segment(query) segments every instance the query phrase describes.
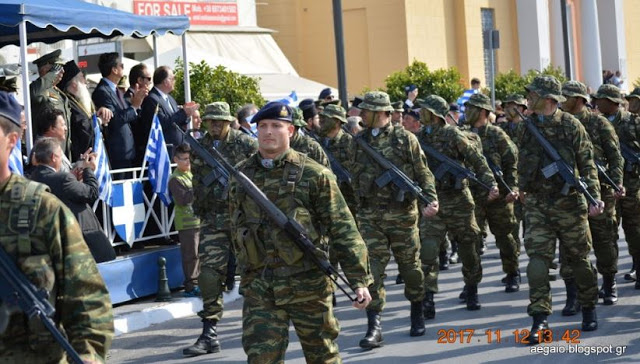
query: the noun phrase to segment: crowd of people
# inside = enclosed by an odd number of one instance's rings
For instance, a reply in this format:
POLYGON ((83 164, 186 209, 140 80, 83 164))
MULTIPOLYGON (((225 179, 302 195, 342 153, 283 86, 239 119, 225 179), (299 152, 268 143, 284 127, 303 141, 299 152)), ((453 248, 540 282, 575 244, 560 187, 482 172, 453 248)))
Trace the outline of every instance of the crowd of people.
MULTIPOLYGON (((329 89, 321 90, 317 100, 304 99, 295 107, 278 100, 260 107, 247 104, 234 114, 223 100, 201 107, 194 102, 179 106, 171 95, 175 83, 172 69, 163 65, 152 74, 144 64, 134 66, 128 76, 131 86, 123 91, 118 85, 125 74, 118 53, 103 54, 98 63, 103 78, 91 96, 82 73, 73 61, 62 64, 56 51, 37 60, 40 77, 31 86, 37 140, 29 159, 31 179, 45 184, 61 203, 39 185, 9 172, 8 159, 21 134, 20 108, 10 94, 0 90, 0 197, 5 216, 25 205, 40 217, 28 233, 32 243, 25 249, 24 236, 6 233, 0 243, 19 263, 27 277, 37 273, 38 261, 65 282, 50 299, 63 314, 57 324, 64 329, 73 346, 87 362, 104 360, 114 331, 109 296, 88 251, 98 226, 89 206, 97 197, 92 115, 98 114, 113 169, 140 166, 153 117, 157 113, 177 166, 168 184, 174 198, 185 279, 185 297, 202 296, 202 333, 183 354, 189 356, 220 352, 217 324, 223 317, 222 293, 235 285, 235 274, 240 275, 240 291, 243 296, 243 346, 249 362, 283 362, 290 323, 294 324, 307 362, 340 362, 333 282, 308 254, 341 268, 354 294, 353 307, 366 310, 366 331, 359 345, 370 350, 384 345, 382 322, 386 302, 385 271, 393 254, 410 308, 410 337, 425 335, 425 320, 436 320, 439 271, 461 261, 464 287, 459 297, 470 311, 481 310, 482 255, 488 226, 500 251, 506 295, 520 290, 521 224, 524 235, 530 303, 526 310, 532 321, 530 344, 543 342, 551 309, 549 270, 555 267, 556 241, 559 245, 561 274, 567 293, 563 316, 582 314, 581 329, 589 332, 598 329, 596 305, 600 297, 605 305, 617 304, 618 227, 621 221, 634 263, 632 279, 640 261, 640 88, 624 98, 617 86, 606 82, 592 96, 580 81, 561 82, 550 76, 538 76, 519 94, 510 95, 500 104, 502 114, 480 90, 479 79, 453 104, 434 94, 422 98, 416 85, 406 85, 406 100, 391 101, 385 92, 370 92, 342 106, 329 89), (294 223, 278 225, 277 219, 254 198, 249 186, 233 173, 221 174, 197 146, 215 150, 294 223), (174 124, 186 131, 190 121, 196 130, 187 141, 174 124), (298 243, 308 238, 313 251, 304 251, 298 243), (588 258, 592 247, 596 257, 596 268, 588 258), (304 237, 290 233, 292 228, 302 229, 304 237)), ((0 355, 45 355, 56 362, 64 355, 61 350, 34 351, 30 335, 46 335, 41 328, 22 325, 24 315, 13 311, 0 344, 0 355)), ((20 231, 10 220, 0 230, 20 231)))

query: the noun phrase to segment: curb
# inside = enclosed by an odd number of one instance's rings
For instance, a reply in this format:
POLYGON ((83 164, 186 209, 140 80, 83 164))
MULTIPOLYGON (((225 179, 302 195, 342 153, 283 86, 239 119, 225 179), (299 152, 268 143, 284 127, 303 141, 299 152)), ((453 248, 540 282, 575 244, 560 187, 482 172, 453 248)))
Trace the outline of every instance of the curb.
MULTIPOLYGON (((115 337, 147 328, 153 325, 175 319, 191 316, 197 314, 202 308, 202 299, 197 297, 187 298, 180 297, 179 299, 170 302, 160 303, 152 307, 146 308, 136 312, 132 312, 120 315, 115 315, 114 320, 115 337)), ((238 284, 232 291, 223 293, 224 305, 242 298, 241 297, 238 290, 238 284)))

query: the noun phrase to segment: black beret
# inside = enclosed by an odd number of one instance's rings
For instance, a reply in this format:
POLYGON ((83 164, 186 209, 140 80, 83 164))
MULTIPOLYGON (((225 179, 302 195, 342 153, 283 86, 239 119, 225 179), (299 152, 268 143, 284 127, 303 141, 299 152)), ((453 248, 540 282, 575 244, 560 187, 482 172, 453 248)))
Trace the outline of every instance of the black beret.
POLYGON ((292 118, 293 110, 287 105, 281 102, 275 101, 268 103, 264 106, 255 114, 251 120, 251 123, 257 123, 262 120, 267 119, 271 119, 292 122, 292 118))
POLYGON ((0 115, 8 119, 12 122, 18 126, 21 126, 21 116, 22 108, 18 102, 12 94, 0 90, 0 115))
POLYGON ((417 89, 417 86, 414 84, 410 84, 412 85, 405 86, 405 92, 408 93, 413 91, 417 89))
POLYGON ((319 95, 319 100, 323 100, 324 99, 332 94, 332 92, 330 88, 326 88, 322 90, 319 95))

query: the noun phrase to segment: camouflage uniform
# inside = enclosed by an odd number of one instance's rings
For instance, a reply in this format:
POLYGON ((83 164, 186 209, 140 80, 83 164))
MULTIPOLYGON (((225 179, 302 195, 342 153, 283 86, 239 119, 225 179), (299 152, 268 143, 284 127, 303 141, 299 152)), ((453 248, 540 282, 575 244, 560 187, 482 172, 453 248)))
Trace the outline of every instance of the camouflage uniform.
MULTIPOLYGON (((203 301, 203 310, 197 313, 205 322, 210 321, 215 323, 222 318, 223 310, 223 286, 227 273, 227 266, 231 252, 231 234, 229 229, 228 190, 215 181, 209 186, 203 185, 202 181, 214 170, 196 154, 192 153, 191 157, 194 194, 197 198, 193 202, 194 213, 202 219, 201 239, 199 246, 200 274, 198 279, 203 301)), ((235 164, 246 159, 257 151, 257 141, 241 132, 229 127, 227 135, 221 140, 216 140, 208 133, 200 140, 200 144, 207 148, 215 147, 230 163, 235 164)), ((222 120, 229 121, 233 119, 229 111, 229 105, 225 102, 215 102, 206 106, 205 113, 202 117, 203 121, 208 120, 222 120)), ((185 352, 186 355, 195 355, 195 353, 185 352)))
MULTIPOLYGON (((595 270, 589 262, 589 253, 591 249, 588 226, 588 207, 584 196, 572 189, 568 195, 562 195, 561 191, 566 182, 557 174, 546 180, 541 170, 552 162, 538 142, 528 129, 524 130, 521 141, 518 167, 520 190, 526 193, 525 226, 525 246, 529 261, 527 272, 530 288, 528 314, 534 317, 534 328, 546 323, 546 317, 552 312, 549 279, 549 268, 554 267, 555 245, 557 238, 566 253, 566 260, 573 270, 578 290, 578 300, 583 308, 583 330, 587 312, 594 313, 597 294, 595 270)), ((540 132, 557 151, 568 165, 574 167, 575 174, 584 178, 588 186, 588 190, 595 199, 599 199, 599 185, 593 158, 593 148, 586 131, 580 122, 568 113, 556 109, 554 113, 548 116, 533 114, 528 122, 533 122, 540 132)), ((560 84, 555 78, 548 76, 537 76, 527 90, 538 94, 540 98, 553 99, 560 102, 565 100, 560 91, 560 84)))
MULTIPOLYGON (((320 363, 341 363, 336 340, 339 330, 339 324, 334 316, 331 301, 333 286, 330 279, 315 266, 286 234, 274 224, 233 179, 230 190, 231 224, 241 277, 240 292, 244 296, 243 315, 243 346, 250 363, 283 363, 288 342, 289 322, 293 322, 307 362, 320 363)), ((372 281, 369 270, 366 247, 331 172, 303 154, 289 149, 272 161, 271 168, 263 167, 263 159, 258 153, 238 165, 239 170, 246 174, 284 213, 295 218, 306 230, 317 249, 316 253, 326 257, 328 247, 321 235, 326 234, 352 288, 367 287, 372 281)))
MULTIPOLYGON (((85 242, 78 224, 70 210, 46 190, 46 186, 29 181, 21 176, 12 173, 9 179, 0 185, 0 215, 2 219, 0 226, 0 246, 15 260, 16 264, 36 286, 49 292, 49 300, 56 310, 56 314, 53 318, 59 330, 63 330, 70 343, 84 361, 104 362, 113 337, 113 316, 109 293, 85 242), (30 228, 23 237, 17 230, 18 214, 24 207, 28 208, 30 219, 30 228), (34 204, 29 196, 36 196, 34 204)), ((65 352, 38 319, 28 320, 24 314, 18 311, 10 313, 8 329, 0 335, 0 363, 66 363, 65 352)))
MULTIPOLYGON (((466 178, 456 189, 456 179, 450 174, 446 173, 440 180, 436 180, 436 187, 440 209, 436 216, 428 218, 422 218, 420 222, 421 240, 421 251, 420 255, 425 278, 425 288, 427 292, 433 293, 438 292, 437 282, 438 274, 438 260, 439 246, 448 231, 458 242, 458 251, 463 265, 462 269, 465 285, 477 287, 482 278, 482 268, 476 246, 480 238, 480 231, 475 219, 474 210, 475 205, 466 178)), ((433 95, 426 98, 419 106, 427 110, 440 119, 434 123, 425 124, 418 133, 418 138, 420 142, 455 160, 474 167, 479 179, 489 186, 496 186, 495 180, 480 151, 473 146, 471 141, 457 128, 444 123, 445 116, 448 111, 448 105, 445 100, 438 96, 433 95)), ((430 169, 435 171, 440 165, 436 158, 426 155, 430 169)))
MULTIPOLYGON (((589 217, 589 226, 593 241, 593 247, 596 258, 597 270, 604 276, 612 280, 617 271, 618 248, 617 244, 618 236, 618 228, 615 208, 616 204, 613 188, 600 179, 601 198, 605 203, 605 209, 603 213, 594 217, 589 217)), ((623 179, 623 167, 624 161, 621 155, 619 143, 614 127, 603 117, 591 112, 585 107, 583 111, 574 115, 583 125, 588 133, 593 146, 595 161, 607 169, 607 175, 613 180, 616 185, 622 185, 623 179)), ((569 97, 581 97, 589 102, 586 85, 576 81, 569 81, 563 85, 563 95, 569 97)), ((561 263, 560 273, 563 279, 574 279, 570 266, 564 262, 562 249, 560 253, 561 263)))
POLYGON ((306 154, 315 161, 324 166, 330 168, 330 165, 327 157, 324 151, 317 141, 310 137, 299 132, 295 132, 290 140, 290 148, 302 153, 306 154))

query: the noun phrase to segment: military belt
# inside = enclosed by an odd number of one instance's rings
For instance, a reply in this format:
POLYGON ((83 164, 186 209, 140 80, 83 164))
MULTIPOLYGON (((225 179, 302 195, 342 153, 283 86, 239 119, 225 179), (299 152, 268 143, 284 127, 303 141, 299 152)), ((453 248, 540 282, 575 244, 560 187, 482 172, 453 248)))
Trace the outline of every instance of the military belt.
POLYGON ((405 210, 411 207, 410 203, 406 201, 399 202, 397 201, 389 201, 363 200, 361 206, 363 208, 381 210, 405 210))

